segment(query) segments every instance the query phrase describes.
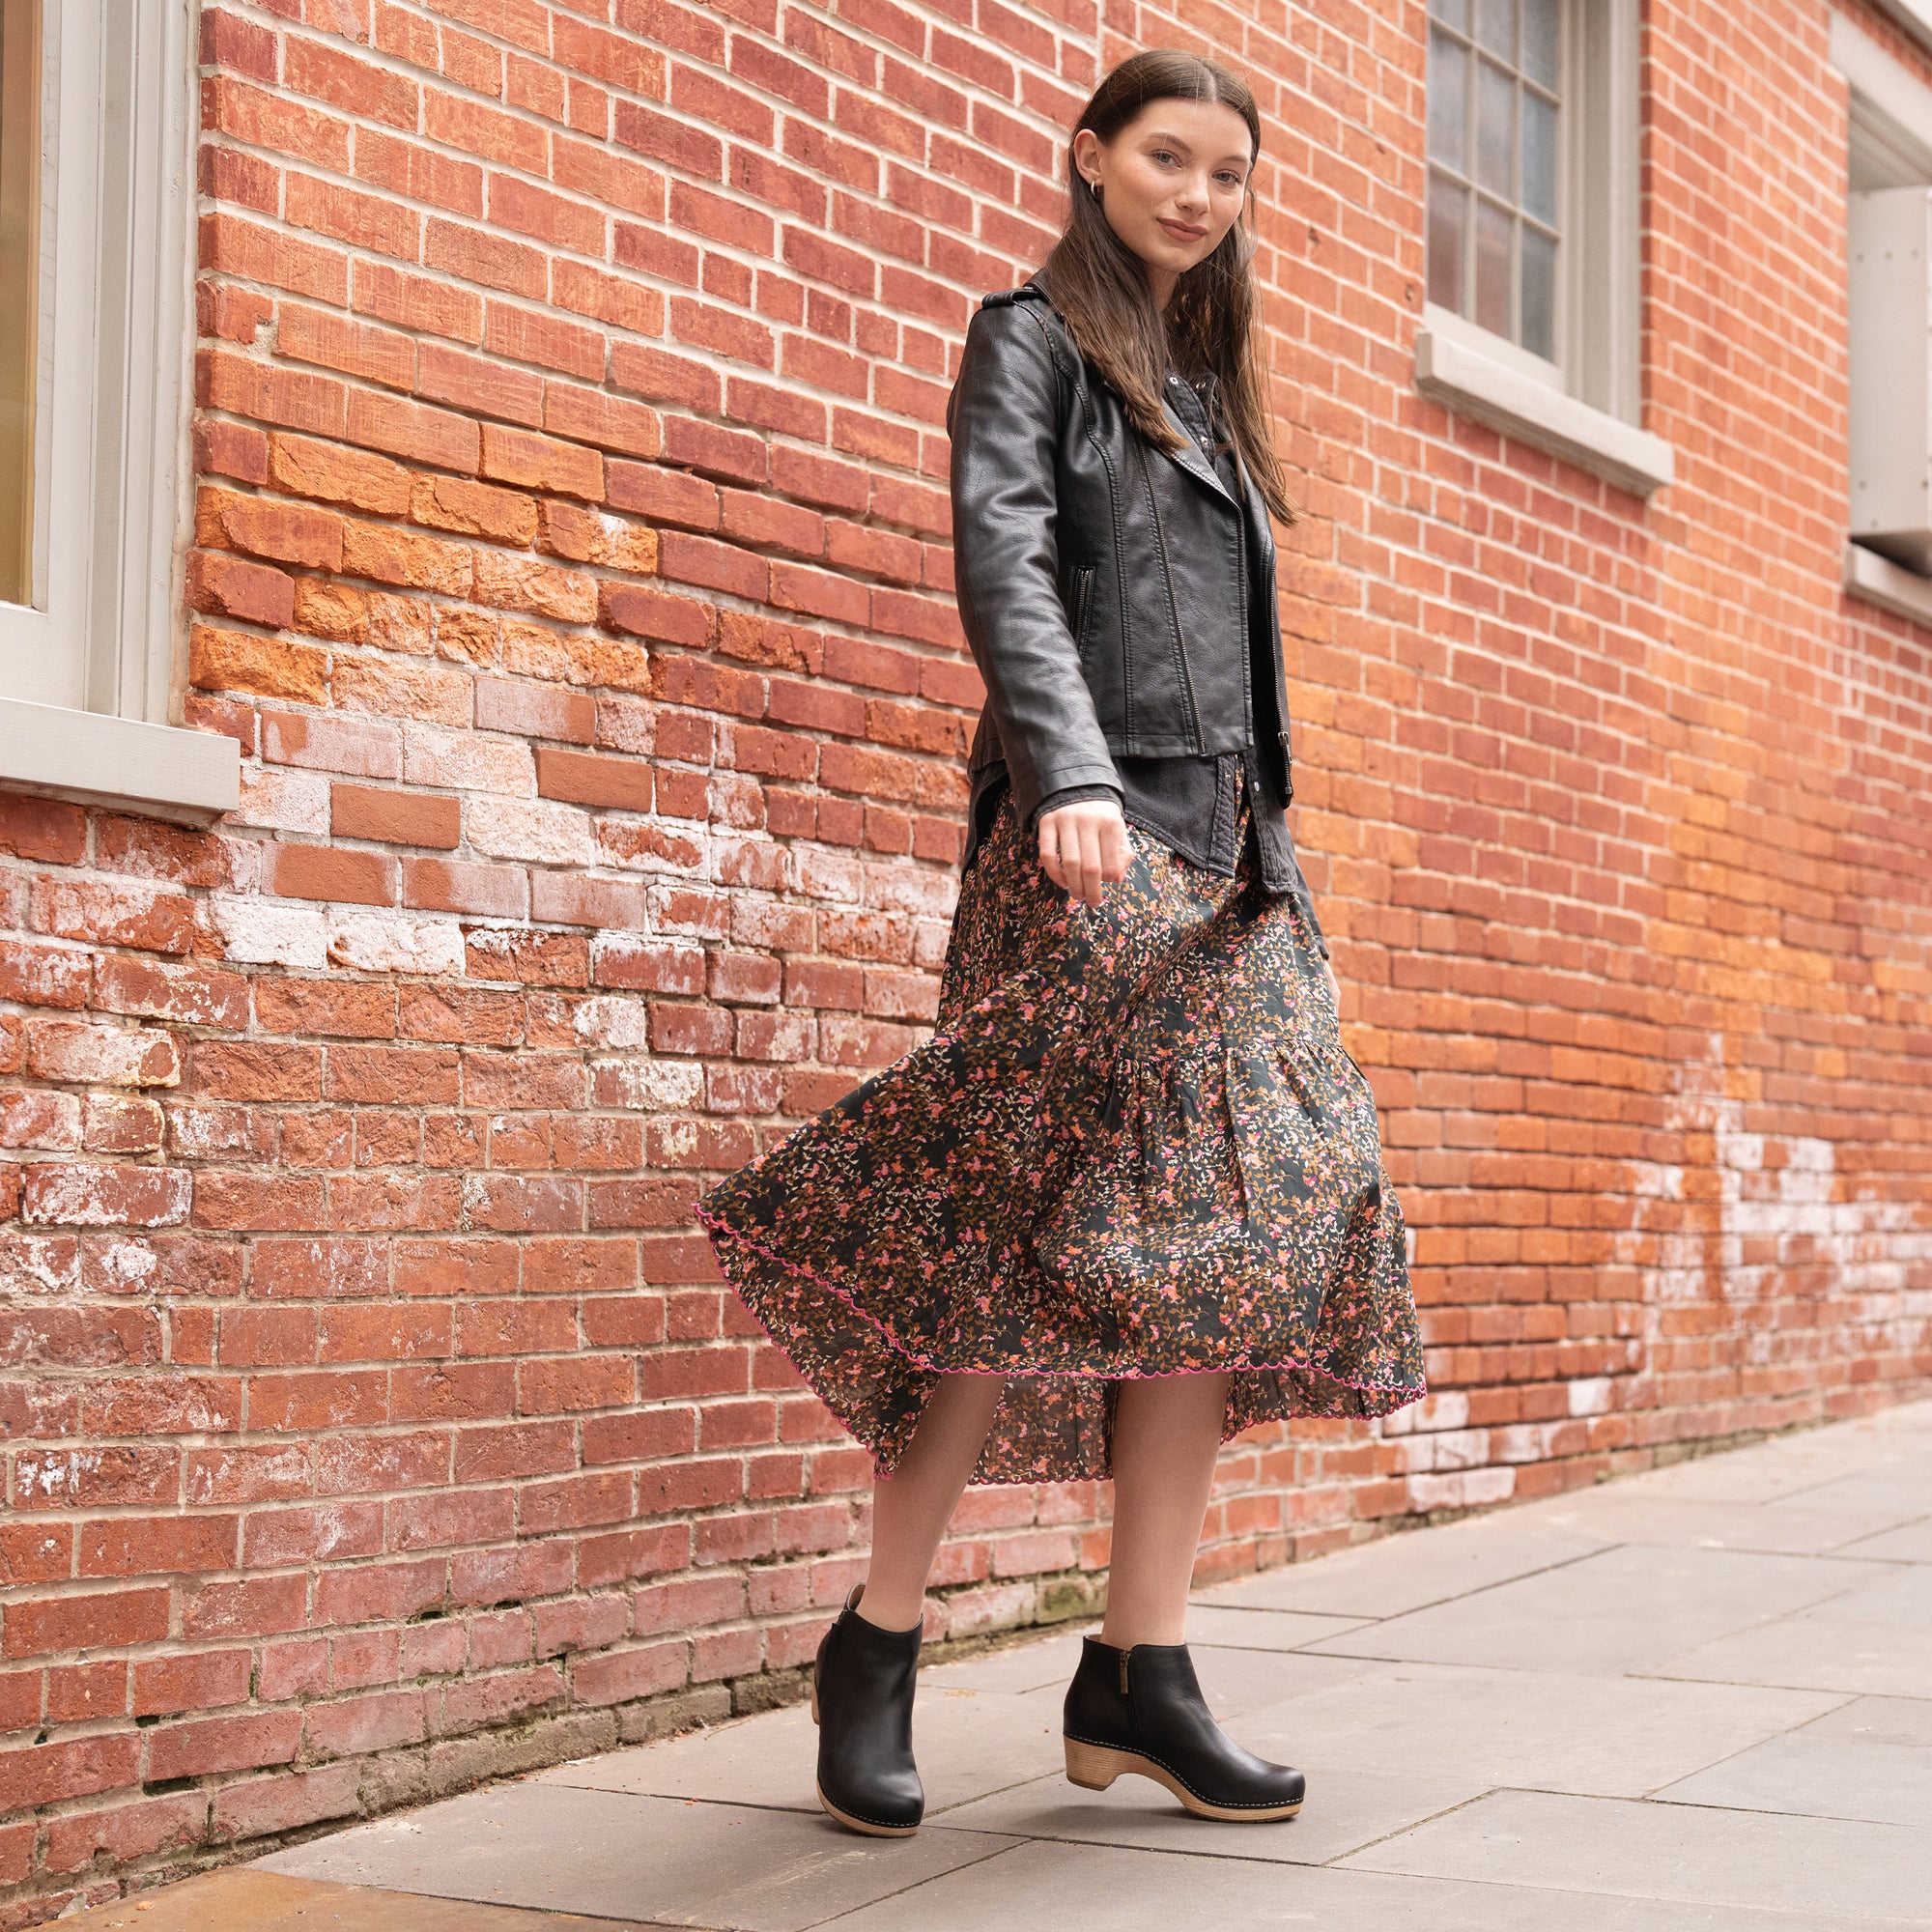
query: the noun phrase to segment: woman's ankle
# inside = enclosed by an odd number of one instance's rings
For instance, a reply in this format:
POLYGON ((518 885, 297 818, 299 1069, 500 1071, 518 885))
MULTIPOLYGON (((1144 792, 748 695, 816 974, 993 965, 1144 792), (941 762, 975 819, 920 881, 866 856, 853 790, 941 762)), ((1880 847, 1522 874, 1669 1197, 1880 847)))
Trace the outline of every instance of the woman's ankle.
POLYGON ((911 1600, 895 1600, 888 1594, 877 1593, 868 1585, 863 1585, 852 1607, 856 1615, 878 1628, 901 1634, 923 1625, 923 1596, 911 1600))

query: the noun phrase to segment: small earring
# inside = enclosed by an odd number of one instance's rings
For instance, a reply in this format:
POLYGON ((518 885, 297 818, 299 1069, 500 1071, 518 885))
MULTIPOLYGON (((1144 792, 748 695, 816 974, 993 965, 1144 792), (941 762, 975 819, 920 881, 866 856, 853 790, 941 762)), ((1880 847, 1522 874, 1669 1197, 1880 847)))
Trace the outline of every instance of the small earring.
POLYGON ((1089 183, 1094 198, 1097 201, 1101 196, 1101 185, 1097 179, 1090 179, 1089 183))

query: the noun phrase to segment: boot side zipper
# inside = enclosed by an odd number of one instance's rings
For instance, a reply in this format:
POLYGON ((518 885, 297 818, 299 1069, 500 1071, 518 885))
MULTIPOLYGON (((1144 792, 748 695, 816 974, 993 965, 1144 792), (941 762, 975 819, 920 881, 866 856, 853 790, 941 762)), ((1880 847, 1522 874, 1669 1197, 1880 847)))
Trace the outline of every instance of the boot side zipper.
POLYGON ((1124 1697, 1129 1694, 1128 1664, 1129 1649, 1122 1649, 1118 1653, 1119 1661, 1119 1688, 1121 1695, 1124 1697))

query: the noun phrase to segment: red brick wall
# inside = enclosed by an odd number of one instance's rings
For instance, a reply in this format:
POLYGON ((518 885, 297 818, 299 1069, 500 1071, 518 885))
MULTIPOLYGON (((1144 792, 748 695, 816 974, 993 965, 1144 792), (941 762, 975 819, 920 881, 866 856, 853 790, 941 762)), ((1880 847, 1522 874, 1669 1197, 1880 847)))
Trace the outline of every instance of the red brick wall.
MULTIPOLYGON (((581 0, 229 0, 205 12, 189 721, 241 740, 243 806, 211 828, 14 795, 1 799, 0 1422, 0 1927, 182 1861, 786 1693, 864 1547, 867 1465, 721 1289, 688 1209, 697 1187, 923 1037, 954 898, 966 739, 981 695, 951 602, 943 403, 970 306, 1036 263, 1056 230, 1060 136, 1106 59, 1183 34, 1151 12, 946 7, 581 0)), ((1203 1567, 1228 1571, 1332 1547, 1406 1518, 1553 1490, 1684 1445, 1897 1399, 1932 1378, 1932 1271, 1925 1261, 1928 668, 1922 633, 1844 600, 1843 97, 1825 66, 1826 7, 1654 0, 1646 38, 1647 422, 1675 444, 1680 481, 1646 506, 1418 400, 1409 380, 1422 273, 1422 0, 1288 10, 1276 32, 1220 14, 1270 128, 1260 182, 1283 425, 1310 512, 1283 555, 1302 839, 1415 1238, 1435 1396, 1383 1430, 1310 1424, 1232 1449, 1203 1567)), ((945 1561, 939 1630, 963 1634, 1086 1606, 1106 1553, 1105 1494, 1081 1487, 973 1492, 945 1561)))

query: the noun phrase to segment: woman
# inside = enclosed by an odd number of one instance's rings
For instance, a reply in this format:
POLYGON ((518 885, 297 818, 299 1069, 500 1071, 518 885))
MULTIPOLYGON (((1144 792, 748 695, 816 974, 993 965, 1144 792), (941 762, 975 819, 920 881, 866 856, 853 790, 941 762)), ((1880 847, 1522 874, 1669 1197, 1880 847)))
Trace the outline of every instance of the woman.
POLYGON ((1297 1414, 1380 1416, 1425 1393, 1401 1210, 1382 1170, 1374 1097, 1338 1037, 1336 982, 1284 814, 1293 792, 1269 511, 1291 523, 1256 352, 1251 234, 1240 224, 1261 135, 1253 96, 1228 70, 1187 54, 1147 51, 1104 78, 1071 136, 1072 216, 1039 272, 973 314, 949 412, 958 609, 988 696, 972 746, 968 839, 932 1037, 710 1191, 697 1208, 726 1278, 876 1463, 870 1568, 819 1646, 812 1679, 821 1804, 860 1833, 910 1833, 923 1810, 909 1726, 924 1589, 942 1534, 967 1483, 1113 1477, 1113 1548, 1104 1626, 1086 1642, 1064 1710, 1068 1777, 1096 1789, 1127 1771, 1159 1780, 1193 1813, 1246 1822, 1293 1815, 1305 1778, 1234 1746, 1206 1710, 1181 1634, 1187 1593, 1221 1442, 1252 1423, 1297 1414))

